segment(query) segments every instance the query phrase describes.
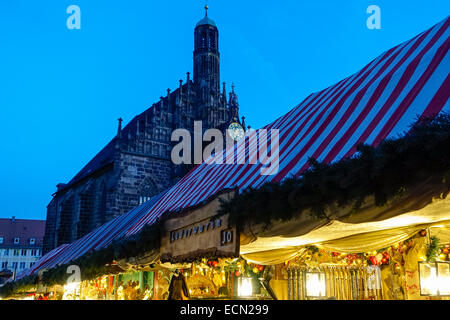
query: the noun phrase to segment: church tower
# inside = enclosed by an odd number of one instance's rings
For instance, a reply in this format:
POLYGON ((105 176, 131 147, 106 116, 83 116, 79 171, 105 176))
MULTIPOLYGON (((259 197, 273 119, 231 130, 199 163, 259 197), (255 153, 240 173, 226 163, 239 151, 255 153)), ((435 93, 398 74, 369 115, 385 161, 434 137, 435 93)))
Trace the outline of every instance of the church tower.
POLYGON ((194 57, 193 61, 194 65, 194 84, 196 87, 200 104, 199 116, 205 121, 207 121, 209 126, 214 127, 220 123, 220 119, 218 119, 218 109, 221 101, 220 82, 220 64, 219 41, 219 33, 215 22, 208 17, 208 6, 205 6, 205 15, 203 19, 198 22, 195 28, 194 39, 194 57))

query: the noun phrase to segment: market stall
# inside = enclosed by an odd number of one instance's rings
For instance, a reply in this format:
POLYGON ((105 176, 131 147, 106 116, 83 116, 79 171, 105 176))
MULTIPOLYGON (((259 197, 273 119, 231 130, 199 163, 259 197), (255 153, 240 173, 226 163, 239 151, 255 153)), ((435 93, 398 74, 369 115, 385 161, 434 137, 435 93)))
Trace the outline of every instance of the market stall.
POLYGON ((302 221, 292 221, 285 225, 290 236, 267 236, 271 232, 283 233, 283 224, 278 225, 275 230, 266 231, 265 236, 250 237, 242 233, 241 255, 250 262, 275 266, 276 272, 271 285, 279 298, 293 300, 312 299, 366 300, 383 299, 394 300, 413 299, 448 299, 450 291, 450 225, 448 199, 435 199, 432 203, 421 209, 403 214, 384 220, 356 223, 343 222, 334 220, 320 226, 312 227, 318 220, 312 220, 310 225, 302 221), (304 229, 313 229, 305 234, 300 235, 304 229), (294 235, 293 230, 300 233, 294 235))

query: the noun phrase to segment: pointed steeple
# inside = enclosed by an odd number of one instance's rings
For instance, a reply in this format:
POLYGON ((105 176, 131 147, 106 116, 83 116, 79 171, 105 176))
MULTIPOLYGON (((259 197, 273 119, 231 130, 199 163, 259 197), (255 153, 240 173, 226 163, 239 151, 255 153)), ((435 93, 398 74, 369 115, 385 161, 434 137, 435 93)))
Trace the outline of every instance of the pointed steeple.
POLYGON ((122 136, 122 121, 124 120, 120 117, 118 120, 118 125, 117 138, 119 138, 119 140, 122 136))
POLYGON ((205 97, 205 103, 209 103, 207 97, 212 91, 218 99, 220 96, 220 64, 219 41, 219 31, 214 21, 208 17, 208 7, 206 4, 205 9, 205 16, 197 24, 194 31, 194 55, 193 82, 204 91, 202 95, 205 97))
POLYGON ((226 107, 227 103, 227 99, 226 88, 226 84, 227 83, 223 82, 223 87, 222 98, 223 100, 222 102, 226 107))

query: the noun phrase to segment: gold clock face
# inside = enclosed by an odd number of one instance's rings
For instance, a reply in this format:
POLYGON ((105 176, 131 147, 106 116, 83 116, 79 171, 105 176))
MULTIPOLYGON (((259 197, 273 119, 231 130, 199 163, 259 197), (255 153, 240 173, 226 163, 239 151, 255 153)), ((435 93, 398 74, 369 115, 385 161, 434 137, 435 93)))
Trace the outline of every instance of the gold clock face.
POLYGON ((244 137, 245 133, 244 129, 242 127, 239 123, 235 122, 234 122, 230 124, 227 130, 228 130, 228 133, 233 140, 238 141, 242 139, 244 137))

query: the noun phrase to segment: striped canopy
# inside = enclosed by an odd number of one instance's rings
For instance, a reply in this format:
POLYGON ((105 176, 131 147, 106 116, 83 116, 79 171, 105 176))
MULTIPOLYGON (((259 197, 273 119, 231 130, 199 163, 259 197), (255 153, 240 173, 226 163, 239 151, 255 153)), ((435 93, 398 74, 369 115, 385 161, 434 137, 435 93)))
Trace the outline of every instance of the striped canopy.
MULTIPOLYGON (((385 52, 358 72, 319 92, 312 94, 296 107, 264 128, 268 130, 277 129, 279 133, 279 169, 274 171, 269 175, 262 175, 260 170, 264 165, 258 162, 254 164, 218 164, 204 163, 196 167, 173 187, 141 206, 109 222, 71 244, 59 247, 43 257, 34 267, 23 272, 20 276, 32 274, 43 268, 48 268, 67 263, 91 250, 96 250, 107 246, 115 239, 135 234, 147 224, 152 224, 165 213, 187 208, 198 205, 225 189, 237 188, 241 191, 249 187, 258 187, 269 181, 280 181, 289 176, 297 176, 310 166, 308 160, 311 157, 326 163, 332 162, 354 155, 357 144, 364 143, 376 146, 385 138, 394 137, 407 131, 409 127, 418 117, 434 115, 442 111, 450 112, 450 105, 448 101, 450 89, 449 71, 450 67, 449 44, 449 31, 450 17, 413 38, 385 52)), ((247 160, 252 149, 246 143, 246 138, 237 143, 242 145, 247 160)))

